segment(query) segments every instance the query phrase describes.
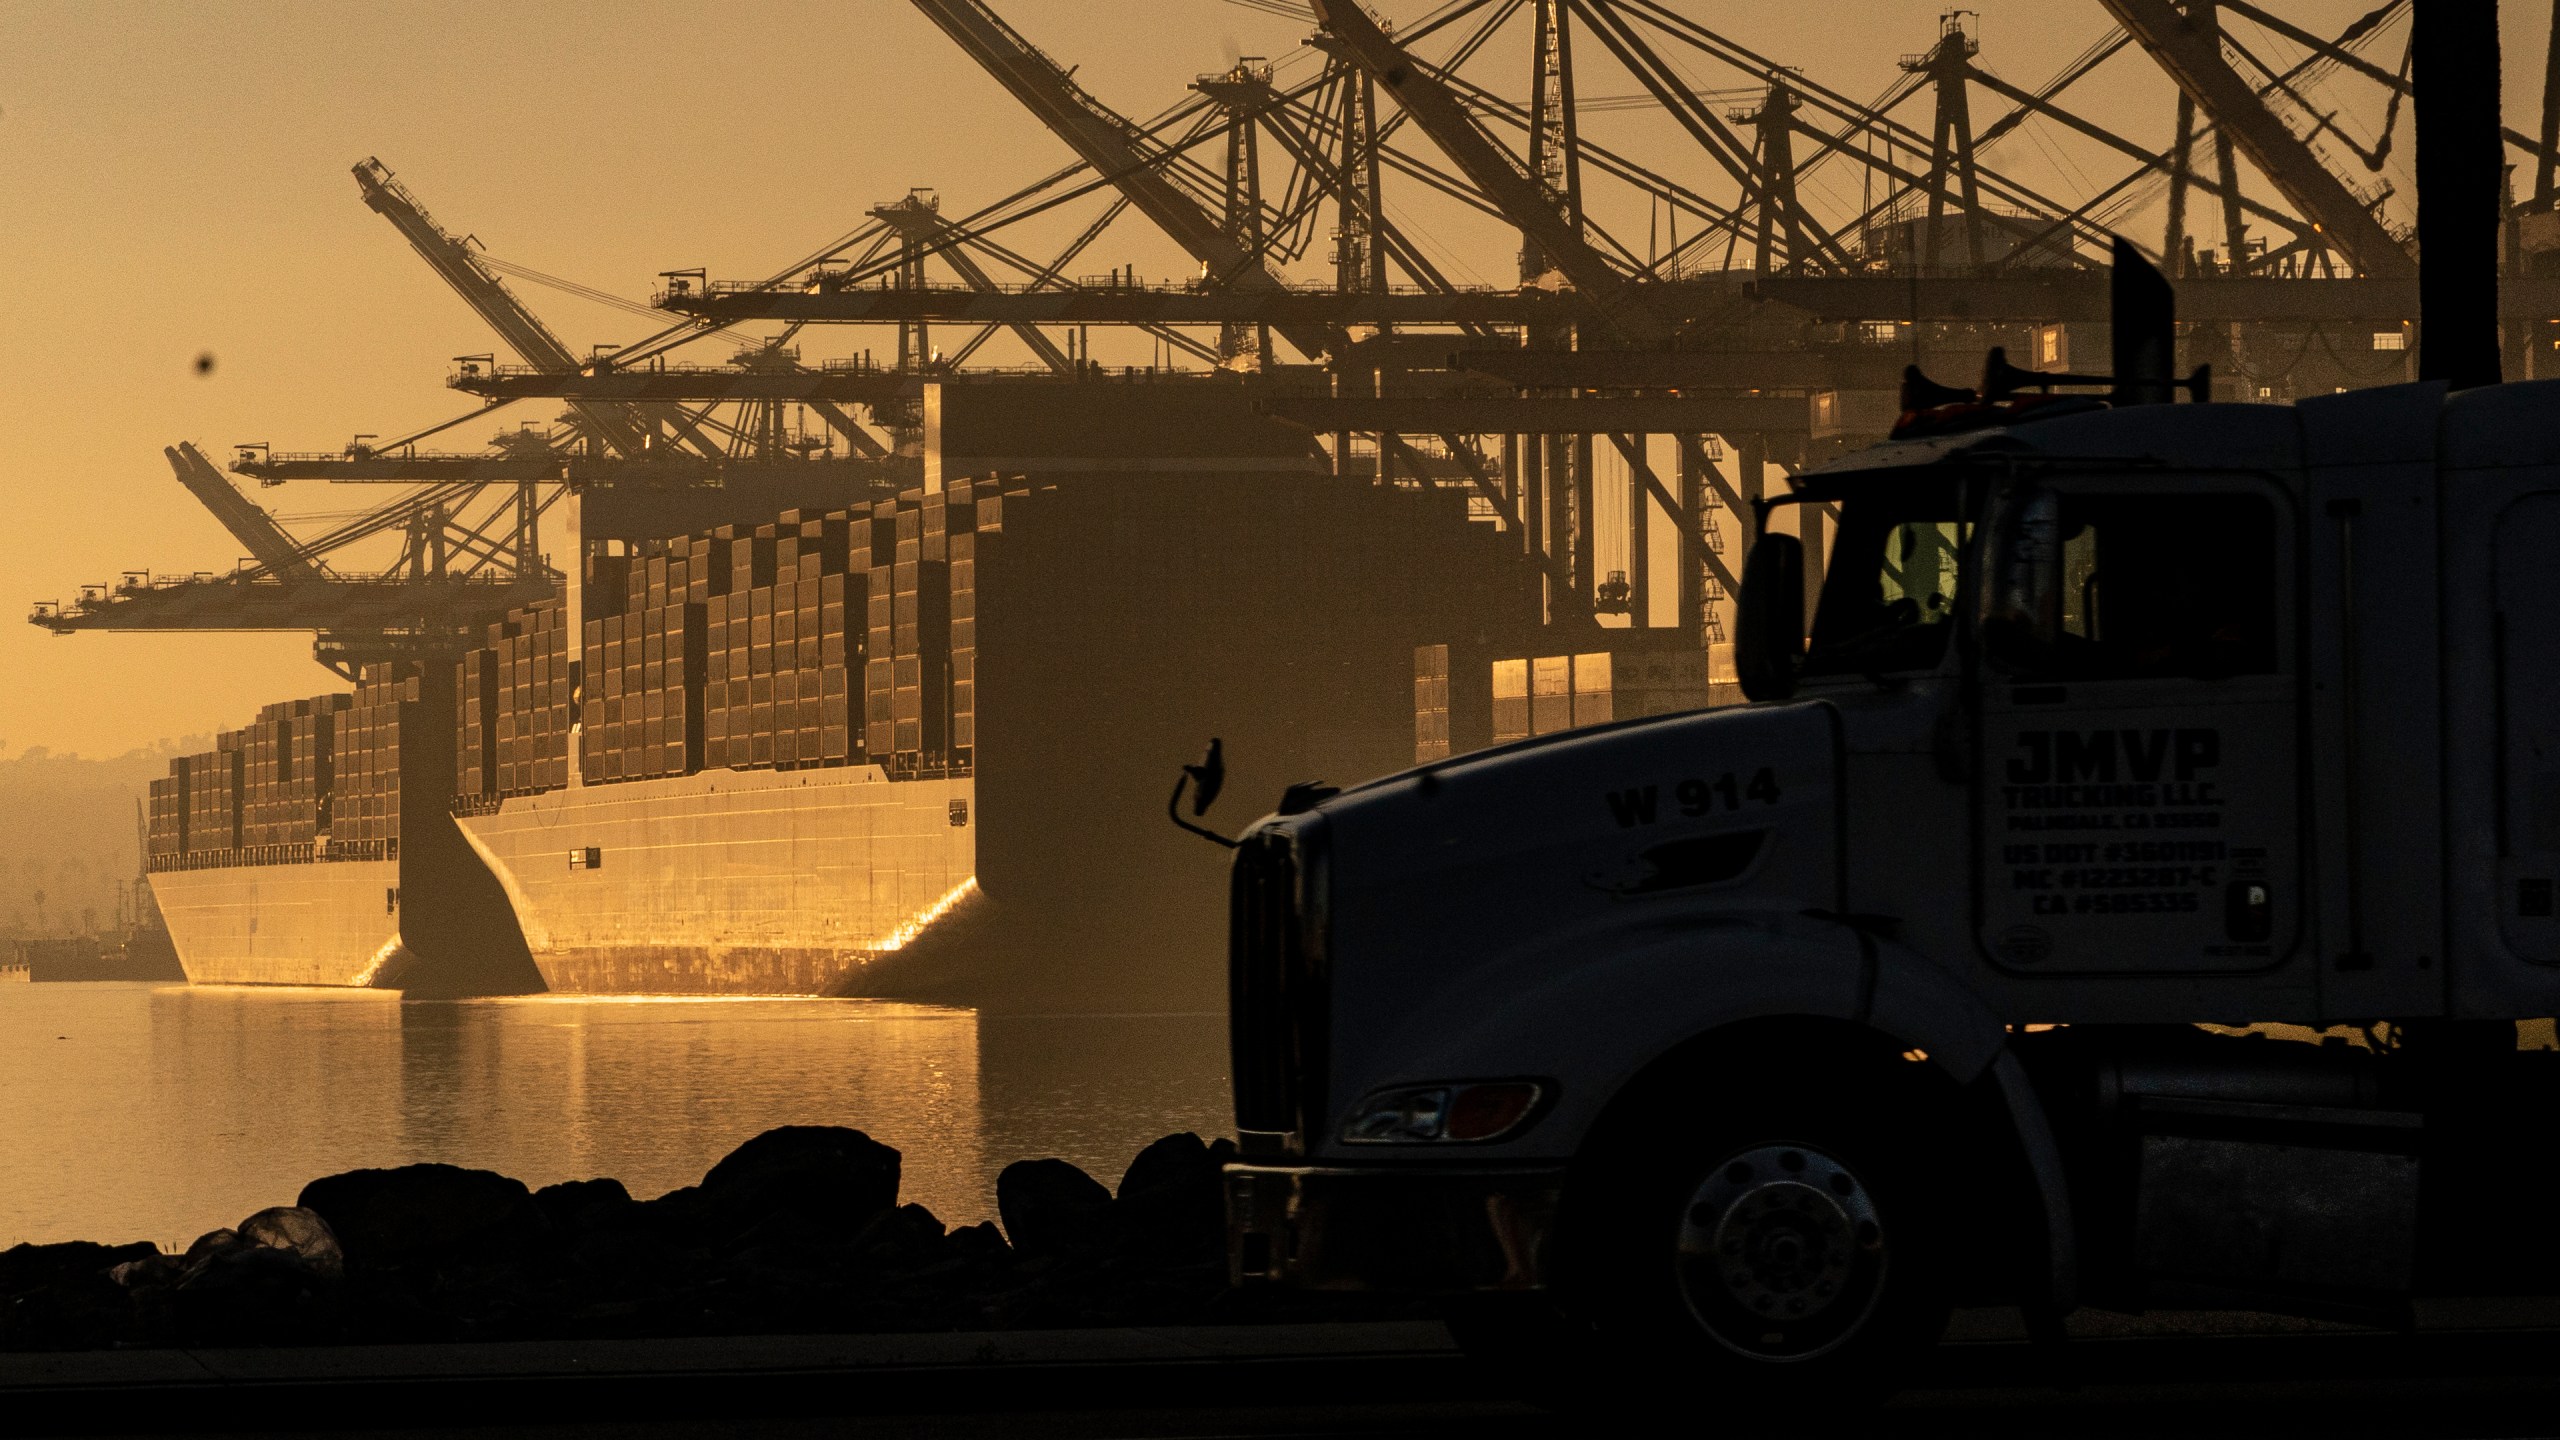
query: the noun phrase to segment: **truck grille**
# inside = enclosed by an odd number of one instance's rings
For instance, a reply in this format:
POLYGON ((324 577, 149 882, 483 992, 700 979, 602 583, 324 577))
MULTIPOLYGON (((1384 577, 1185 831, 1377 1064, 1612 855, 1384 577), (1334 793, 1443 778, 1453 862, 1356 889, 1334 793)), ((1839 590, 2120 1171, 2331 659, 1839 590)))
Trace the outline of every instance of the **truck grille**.
POLYGON ((1240 1131, 1304 1135, 1323 1114, 1327 987, 1321 909, 1320 822, 1303 821, 1295 827, 1265 829, 1250 836, 1238 850, 1232 874, 1230 964, 1231 1046, 1237 1121, 1240 1131))

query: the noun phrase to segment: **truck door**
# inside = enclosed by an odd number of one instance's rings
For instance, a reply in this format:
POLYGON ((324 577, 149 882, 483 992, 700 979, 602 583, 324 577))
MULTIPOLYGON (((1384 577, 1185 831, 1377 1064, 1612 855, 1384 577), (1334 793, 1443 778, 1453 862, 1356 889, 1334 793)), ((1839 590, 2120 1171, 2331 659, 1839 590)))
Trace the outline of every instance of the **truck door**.
POLYGON ((2298 694, 2294 674, 2291 500, 2274 485, 2238 476, 2056 480, 2017 505, 2038 508, 1999 564, 2033 575, 2042 610, 2021 635, 1985 620, 1976 822, 1978 942, 1994 964, 2018 973, 2209 973, 2269 969, 2295 945, 2302 905, 2298 694))
POLYGON ((2552 559, 2560 553, 2560 494, 2542 493, 2517 499, 2499 519, 2494 549, 2495 621, 2495 698, 2500 731, 2495 784, 2498 808, 2499 922, 2509 947, 2520 957, 2544 964, 2560 963, 2560 907, 2555 901, 2555 885, 2560 885, 2560 650, 2550 638, 2560 632, 2560 574, 2552 559))

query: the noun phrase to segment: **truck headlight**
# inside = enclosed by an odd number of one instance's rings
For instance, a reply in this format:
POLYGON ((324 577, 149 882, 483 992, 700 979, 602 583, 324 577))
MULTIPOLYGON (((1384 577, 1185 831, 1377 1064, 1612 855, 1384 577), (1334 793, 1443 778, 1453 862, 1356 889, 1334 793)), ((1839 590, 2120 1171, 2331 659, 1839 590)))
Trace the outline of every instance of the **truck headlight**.
POLYGON ((1474 1143, 1498 1140, 1520 1129, 1537 1111, 1551 1086, 1534 1080, 1502 1080, 1401 1086, 1372 1092, 1353 1112, 1342 1128, 1340 1140, 1347 1144, 1474 1143))

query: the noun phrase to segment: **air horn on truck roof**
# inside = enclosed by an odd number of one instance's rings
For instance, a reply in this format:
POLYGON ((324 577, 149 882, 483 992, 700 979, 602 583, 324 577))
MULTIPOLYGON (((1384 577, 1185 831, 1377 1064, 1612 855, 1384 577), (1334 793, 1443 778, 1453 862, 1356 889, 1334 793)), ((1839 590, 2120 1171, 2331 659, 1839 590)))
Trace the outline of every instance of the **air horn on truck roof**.
POLYGON ((2059 387, 2105 387, 2104 404, 2117 407, 2170 402, 2179 390, 2196 403, 2209 398, 2211 366, 2199 365, 2182 379, 2174 374, 2176 331, 2174 293, 2167 279, 2120 235, 2113 240, 2110 281, 2111 376, 2035 371, 2011 365, 2003 347, 1991 347, 1978 388, 1946 386, 1930 380, 1915 363, 1903 369, 1901 412, 1891 438, 1900 439, 1985 428, 2048 413, 2072 413, 2097 407, 2101 398, 2054 394, 2059 387))

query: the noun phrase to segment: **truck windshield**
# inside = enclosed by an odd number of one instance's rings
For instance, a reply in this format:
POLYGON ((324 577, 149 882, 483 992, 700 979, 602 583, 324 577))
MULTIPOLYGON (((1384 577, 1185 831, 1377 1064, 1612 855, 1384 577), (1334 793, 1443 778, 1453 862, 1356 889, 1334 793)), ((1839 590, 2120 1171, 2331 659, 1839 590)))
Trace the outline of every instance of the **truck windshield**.
POLYGON ((1805 674, 1876 674, 1936 669, 1952 632, 1960 566, 1972 529, 1954 479, 1898 479, 1843 500, 1803 668, 1805 674))

